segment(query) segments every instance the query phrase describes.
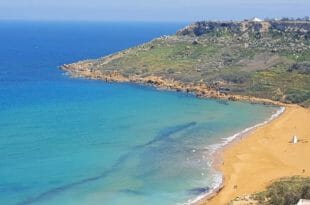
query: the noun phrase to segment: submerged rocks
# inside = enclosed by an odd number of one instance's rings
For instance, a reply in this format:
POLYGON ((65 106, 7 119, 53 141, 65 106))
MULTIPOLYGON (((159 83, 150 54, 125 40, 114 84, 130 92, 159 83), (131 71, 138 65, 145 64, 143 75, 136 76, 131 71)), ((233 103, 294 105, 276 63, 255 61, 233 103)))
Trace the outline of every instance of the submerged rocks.
POLYGON ((205 188, 203 187, 199 188, 195 188, 188 190, 189 193, 193 195, 199 195, 207 193, 210 191, 210 188, 208 187, 205 188))

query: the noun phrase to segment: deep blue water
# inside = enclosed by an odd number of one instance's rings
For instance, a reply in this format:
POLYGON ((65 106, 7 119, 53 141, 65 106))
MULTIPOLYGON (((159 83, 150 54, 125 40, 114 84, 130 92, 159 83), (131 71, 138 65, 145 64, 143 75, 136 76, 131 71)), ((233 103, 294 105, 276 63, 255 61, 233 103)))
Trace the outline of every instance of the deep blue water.
POLYGON ((51 205, 60 204, 64 205, 139 204, 173 204, 185 202, 200 195, 216 182, 217 173, 209 167, 212 160, 210 156, 214 144, 222 142, 224 138, 267 119, 277 108, 237 102, 221 103, 215 100, 202 100, 180 93, 160 91, 151 88, 128 84, 108 84, 104 82, 70 78, 57 68, 61 65, 83 59, 100 57, 147 41, 159 36, 173 33, 184 25, 180 24, 132 23, 74 23, 0 22, 0 205, 11 205, 44 204, 51 205))

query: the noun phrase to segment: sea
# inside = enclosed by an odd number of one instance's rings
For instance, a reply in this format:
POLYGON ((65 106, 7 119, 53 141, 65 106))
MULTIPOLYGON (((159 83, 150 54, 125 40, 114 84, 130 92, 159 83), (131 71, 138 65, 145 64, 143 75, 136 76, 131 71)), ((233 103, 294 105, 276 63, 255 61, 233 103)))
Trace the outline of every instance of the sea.
POLYGON ((173 34, 186 23, 77 22, 44 22, 0 21, 0 205, 159 205, 189 204, 210 192, 222 182, 221 174, 213 168, 215 152, 241 133, 276 116, 279 111, 278 107, 236 102, 221 101, 213 99, 199 99, 190 94, 158 90, 154 88, 125 83, 108 83, 100 81, 72 78, 58 68, 59 66, 81 60, 98 58, 148 41, 156 37, 173 34))

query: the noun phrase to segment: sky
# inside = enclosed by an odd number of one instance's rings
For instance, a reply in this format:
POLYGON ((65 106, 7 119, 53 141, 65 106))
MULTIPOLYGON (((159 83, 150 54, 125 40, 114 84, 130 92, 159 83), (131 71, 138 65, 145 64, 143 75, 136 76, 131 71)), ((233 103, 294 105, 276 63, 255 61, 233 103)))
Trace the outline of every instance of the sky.
POLYGON ((16 20, 57 21, 139 21, 170 22, 189 22, 201 20, 239 20, 256 16, 260 18, 271 17, 269 18, 292 17, 301 17, 310 15, 310 0, 0 0, 0 20, 16 20))

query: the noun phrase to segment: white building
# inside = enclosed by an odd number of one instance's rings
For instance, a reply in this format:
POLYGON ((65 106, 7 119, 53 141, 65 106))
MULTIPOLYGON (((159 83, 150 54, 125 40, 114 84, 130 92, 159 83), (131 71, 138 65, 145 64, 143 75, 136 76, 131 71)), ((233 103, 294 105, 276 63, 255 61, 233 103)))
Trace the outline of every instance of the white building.
POLYGON ((251 18, 251 21, 256 22, 260 22, 264 21, 256 17, 255 16, 252 20, 251 18))
POLYGON ((310 200, 306 199, 300 199, 297 204, 298 205, 310 205, 310 200))

